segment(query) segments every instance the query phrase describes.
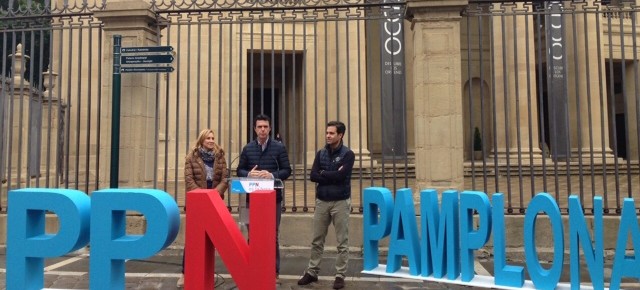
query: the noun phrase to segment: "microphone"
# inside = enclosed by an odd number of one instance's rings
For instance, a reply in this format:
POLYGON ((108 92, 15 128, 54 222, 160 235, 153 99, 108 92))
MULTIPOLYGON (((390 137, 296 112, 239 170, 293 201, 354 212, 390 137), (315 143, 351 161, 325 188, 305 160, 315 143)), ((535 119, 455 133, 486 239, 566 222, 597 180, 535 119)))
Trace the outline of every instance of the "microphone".
POLYGON ((228 171, 231 176, 232 167, 233 163, 241 157, 241 153, 239 154, 237 154, 239 155, 235 157, 229 164, 228 171))
MULTIPOLYGON (((248 213, 249 205, 249 196, 247 193, 244 198, 238 197, 238 204, 237 206, 239 218, 239 223, 241 227, 245 227, 248 232, 249 218, 249 211, 248 213)), ((241 151, 229 164, 228 170, 229 176, 227 179, 229 183, 228 190, 231 193, 231 181, 232 169, 233 163, 239 159, 242 155, 241 151)), ((227 207, 230 213, 232 210, 231 203, 231 199, 230 197, 227 207)))
POLYGON ((282 201, 281 206, 281 211, 284 212, 285 210, 285 206, 282 205, 282 203, 284 203, 285 194, 284 181, 279 178, 279 173, 280 169, 278 160, 277 159, 277 158, 272 155, 270 155, 274 160, 276 162, 277 170, 278 177, 277 177, 272 173, 274 180, 274 187, 276 190, 279 189, 281 193, 282 201), (276 179, 280 181, 279 182, 277 185, 275 182, 276 179))
POLYGON ((274 179, 279 179, 279 170, 280 172, 279 164, 278 160, 272 155, 269 156, 276 162, 277 170, 278 177, 277 177, 272 173, 274 179))
MULTIPOLYGON (((227 190, 230 194, 231 192, 231 186, 232 166, 234 162, 240 158, 241 154, 238 154, 228 165, 228 170, 227 172, 228 176, 226 177, 227 185, 228 183, 227 190)), ((230 204, 231 198, 230 196, 227 207, 230 212, 231 212, 231 208, 230 204)))

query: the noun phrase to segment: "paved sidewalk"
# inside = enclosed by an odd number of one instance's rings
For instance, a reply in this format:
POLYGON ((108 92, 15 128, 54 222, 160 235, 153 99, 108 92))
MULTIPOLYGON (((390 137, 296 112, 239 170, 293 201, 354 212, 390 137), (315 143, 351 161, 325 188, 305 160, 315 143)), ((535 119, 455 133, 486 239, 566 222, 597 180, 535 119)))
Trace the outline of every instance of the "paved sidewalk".
MULTIPOLYGON (((129 260, 126 264, 126 289, 176 289, 176 283, 180 275, 182 249, 170 248, 147 260, 129 260)), ((89 281, 88 269, 89 265, 89 254, 87 250, 83 249, 64 257, 45 259, 45 288, 56 289, 88 289, 89 281)), ((328 253, 326 259, 322 262, 323 269, 320 274, 319 281, 306 286, 298 286, 297 281, 301 276, 308 260, 308 249, 283 249, 282 256, 280 281, 276 289, 332 289, 333 277, 332 273, 334 253, 328 253)), ((357 289, 368 290, 383 289, 387 290, 414 289, 471 289, 468 287, 414 280, 383 277, 361 274, 362 264, 362 259, 353 254, 349 264, 345 289, 357 289)), ((216 264, 216 289, 237 289, 235 283, 218 257, 216 264)), ((5 247, 1 247, 0 252, 0 286, 3 290, 6 286, 6 262, 5 247)))
MULTIPOLYGON (((126 264, 126 289, 176 289, 176 283, 180 275, 182 249, 172 247, 147 260, 129 260, 126 264)), ((417 280, 375 276, 360 273, 363 261, 359 254, 359 249, 353 249, 348 269, 345 289, 360 290, 390 290, 413 289, 462 289, 467 290, 473 288, 453 284, 432 282, 417 280)), ((45 260, 45 288, 54 289, 88 289, 89 283, 89 253, 86 248, 62 257, 45 260)), ((302 275, 308 261, 308 249, 283 247, 282 251, 281 274, 276 289, 332 289, 333 278, 333 269, 335 253, 330 249, 322 263, 322 268, 318 282, 305 286, 298 286, 297 281, 302 275)), ((216 263, 216 289, 237 289, 235 283, 218 256, 216 263)), ((493 272, 493 260, 481 258, 476 263, 475 270, 477 274, 491 276, 493 272)), ((0 289, 6 289, 6 250, 5 246, 0 246, 0 289)), ((627 289, 640 289, 640 283, 634 279, 624 278, 622 288, 627 289)), ((605 282, 609 282, 612 268, 611 262, 605 262, 605 282)), ((565 264, 560 282, 569 282, 569 265, 565 264)), ((588 285, 589 275, 583 264, 581 279, 588 285)), ((549 269, 549 264, 543 266, 549 269)), ((529 278, 525 271, 526 280, 529 278)))

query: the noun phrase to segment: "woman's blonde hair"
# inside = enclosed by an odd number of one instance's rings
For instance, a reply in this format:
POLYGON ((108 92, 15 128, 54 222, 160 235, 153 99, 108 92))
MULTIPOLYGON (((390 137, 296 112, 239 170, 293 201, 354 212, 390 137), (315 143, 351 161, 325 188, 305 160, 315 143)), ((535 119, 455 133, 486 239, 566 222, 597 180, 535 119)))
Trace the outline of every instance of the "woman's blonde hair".
MULTIPOLYGON (((210 133, 214 135, 214 139, 215 138, 215 134, 213 130, 206 128, 208 129, 203 129, 199 134, 194 147, 193 146, 193 150, 197 150, 200 146, 201 147, 205 140, 207 135, 210 133)), ((220 146, 216 143, 218 142, 214 142, 214 152, 220 152, 220 146)))

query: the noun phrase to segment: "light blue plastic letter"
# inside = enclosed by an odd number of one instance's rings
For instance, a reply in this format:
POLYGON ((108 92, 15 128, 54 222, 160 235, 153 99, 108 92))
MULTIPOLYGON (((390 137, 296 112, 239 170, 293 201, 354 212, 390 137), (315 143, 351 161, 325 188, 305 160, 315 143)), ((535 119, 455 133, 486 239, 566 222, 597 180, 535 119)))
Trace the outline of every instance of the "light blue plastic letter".
POLYGON ((624 198, 623 207, 620 219, 620 224, 619 228, 614 259, 610 284, 610 289, 619 289, 621 281, 623 277, 635 277, 636 279, 640 279, 640 237, 639 226, 637 221, 636 210, 634 204, 634 200, 630 198, 624 198), (627 240, 630 234, 632 242, 635 256, 627 256, 625 255, 627 240))
POLYGON ((458 200, 458 192, 454 190, 449 190, 442 193, 442 213, 438 208, 438 195, 436 190, 423 190, 421 193, 421 210, 422 238, 421 242, 422 262, 422 276, 428 276, 432 271, 435 278, 442 278, 445 273, 445 260, 446 262, 446 271, 448 279, 453 280, 459 276, 460 271, 459 248, 459 223, 458 200))
POLYGON ((414 206, 411 189, 405 188, 397 191, 393 216, 392 227, 388 255, 386 273, 393 273, 400 269, 403 256, 406 256, 408 261, 410 274, 416 276, 420 274, 420 258, 419 239, 414 206))
POLYGON ((93 193, 91 199, 91 248, 90 271, 97 274, 90 275, 90 289, 124 289, 125 259, 142 259, 152 256, 172 243, 178 233, 180 222, 179 211, 177 205, 171 196, 163 191, 151 189, 105 189, 93 193), (126 230, 126 211, 137 211, 145 217, 147 222, 145 235, 127 235, 126 230))
POLYGON ((364 270, 372 270, 378 267, 379 261, 379 240, 389 235, 391 227, 391 218, 393 211, 393 198, 391 193, 387 188, 379 187, 370 187, 364 189, 363 196, 363 218, 364 264, 363 266, 364 270))
POLYGON ((433 212, 439 212, 438 207, 438 192, 434 189, 430 189, 421 191, 420 196, 421 201, 420 205, 421 217, 421 238, 420 242, 421 254, 421 275, 426 277, 432 275, 436 276, 433 271, 435 263, 440 268, 439 277, 442 277, 442 272, 444 260, 441 255, 434 256, 430 249, 435 247, 438 254, 443 254, 444 252, 443 247, 437 247, 437 231, 434 227, 438 228, 439 220, 439 214, 433 212), (429 218, 427 216, 429 212, 433 215, 429 218), (430 222, 432 226, 428 226, 430 222), (430 237, 430 232, 432 233, 430 237))
POLYGON ((525 214, 524 227, 524 240, 526 264, 529 275, 536 289, 555 289, 560 279, 563 265, 564 246, 563 225, 559 208, 552 196, 546 193, 539 193, 530 202, 525 214), (544 269, 539 262, 535 244, 535 226, 537 217, 540 212, 546 213, 549 219, 551 224, 554 243, 554 256, 552 265, 549 270, 544 269))
POLYGON ((591 279, 591 283, 594 289, 604 289, 604 255, 603 232, 603 203, 601 197, 594 197, 593 203, 594 207, 594 230, 595 250, 590 238, 581 204, 577 196, 571 195, 569 198, 570 258, 570 280, 572 289, 580 289, 580 266, 579 244, 582 244, 584 256, 591 279))
POLYGON ((497 193, 492 196, 493 206, 493 213, 492 217, 493 227, 494 259, 495 284, 497 285, 521 288, 524 284, 524 268, 520 266, 515 266, 506 264, 506 255, 505 251, 506 247, 505 237, 504 204, 504 198, 502 193, 497 193))
POLYGON ((473 251, 482 248, 488 241, 491 231, 491 207, 487 196, 484 192, 474 191, 463 191, 460 196, 460 238, 461 272, 461 281, 466 282, 471 281, 474 276, 474 256, 473 251), (473 221, 474 210, 477 211, 479 219, 479 226, 478 230, 474 230, 473 221))
POLYGON ((11 190, 8 195, 7 247, 6 252, 7 257, 6 284, 8 290, 39 289, 44 288, 44 258, 61 256, 85 246, 89 240, 90 208, 90 199, 86 194, 76 190, 58 189, 26 188, 28 189, 11 190), (45 229, 45 215, 48 210, 57 215, 59 226, 58 234, 46 234, 45 229))

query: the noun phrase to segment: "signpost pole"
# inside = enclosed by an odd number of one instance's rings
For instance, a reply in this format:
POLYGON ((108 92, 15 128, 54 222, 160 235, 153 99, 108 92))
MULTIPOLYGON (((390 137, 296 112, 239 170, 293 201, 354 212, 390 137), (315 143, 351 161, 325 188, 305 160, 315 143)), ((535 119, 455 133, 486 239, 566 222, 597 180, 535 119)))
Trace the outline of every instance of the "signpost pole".
POLYGON ((112 113, 111 144, 111 150, 110 183, 110 188, 118 188, 119 174, 120 127, 121 87, 121 74, 120 69, 121 43, 122 35, 114 35, 113 58, 113 71, 112 94, 112 113))

